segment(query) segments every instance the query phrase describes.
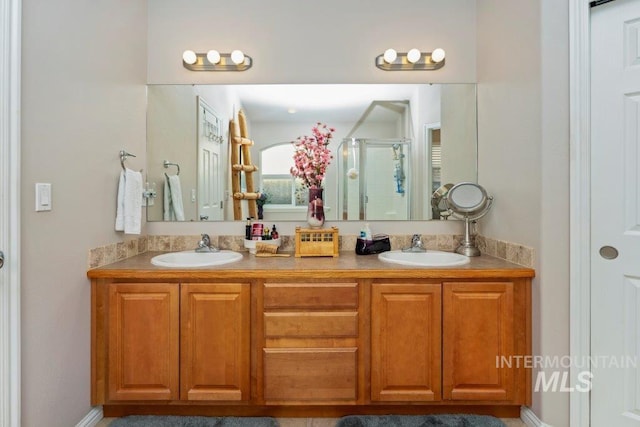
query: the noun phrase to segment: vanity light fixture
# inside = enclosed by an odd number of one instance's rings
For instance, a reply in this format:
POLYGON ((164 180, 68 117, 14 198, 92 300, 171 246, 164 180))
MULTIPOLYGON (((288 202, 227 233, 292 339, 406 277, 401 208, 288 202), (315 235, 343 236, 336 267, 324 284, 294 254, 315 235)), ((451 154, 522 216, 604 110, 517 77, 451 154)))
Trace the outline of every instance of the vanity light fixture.
POLYGON ((414 48, 410 50, 409 50, 406 56, 408 61, 413 64, 417 63, 420 59, 422 55, 421 56, 421 52, 418 49, 414 48))
POLYGON ((220 53, 216 50, 209 50, 206 55, 207 59, 210 63, 215 65, 219 63, 221 59, 221 57, 220 53))
POLYGON ((197 60, 197 56, 195 52, 191 50, 185 50, 183 53, 183 61, 187 64, 191 65, 195 64, 197 60))
POLYGON ((235 50, 231 52, 231 56, 230 56, 233 63, 237 65, 242 64, 244 61, 245 57, 244 53, 240 50, 235 50))
POLYGON ((183 66, 189 70, 194 71, 245 71, 252 67, 252 58, 246 55, 240 50, 234 50, 230 53, 221 53, 216 50, 210 50, 206 53, 197 53, 191 50, 185 50, 183 53, 183 66))
POLYGON ((414 48, 405 53, 398 53, 393 49, 387 49, 383 54, 376 57, 375 63, 377 67, 383 70, 388 71, 421 70, 436 70, 445 66, 445 51, 439 47, 432 52, 423 54, 419 49, 414 48))
POLYGON ((390 64, 394 62, 397 58, 397 53, 394 49, 390 48, 384 51, 383 58, 385 62, 390 64))

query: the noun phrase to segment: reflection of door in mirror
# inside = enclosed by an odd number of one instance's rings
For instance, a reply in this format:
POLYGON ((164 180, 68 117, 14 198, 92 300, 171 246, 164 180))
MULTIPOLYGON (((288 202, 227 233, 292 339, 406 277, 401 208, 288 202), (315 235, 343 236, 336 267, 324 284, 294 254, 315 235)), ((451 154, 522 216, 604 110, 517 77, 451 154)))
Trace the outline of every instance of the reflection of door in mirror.
POLYGON ((198 96, 198 175, 197 179, 198 197, 198 219, 203 220, 222 220, 223 216, 221 170, 221 149, 223 141, 221 120, 215 112, 206 104, 202 98, 198 96))
POLYGON ((338 168, 339 180, 338 190, 342 195, 338 198, 342 219, 385 220, 406 220, 410 218, 411 190, 408 184, 411 180, 411 140, 406 138, 390 139, 345 138, 338 149, 338 168))
POLYGON ((429 184, 427 187, 427 196, 429 196, 442 185, 441 178, 441 168, 442 164, 441 159, 441 136, 440 123, 434 124, 426 125, 426 139, 429 148, 427 151, 430 157, 426 160, 431 166, 431 173, 429 177, 429 184))

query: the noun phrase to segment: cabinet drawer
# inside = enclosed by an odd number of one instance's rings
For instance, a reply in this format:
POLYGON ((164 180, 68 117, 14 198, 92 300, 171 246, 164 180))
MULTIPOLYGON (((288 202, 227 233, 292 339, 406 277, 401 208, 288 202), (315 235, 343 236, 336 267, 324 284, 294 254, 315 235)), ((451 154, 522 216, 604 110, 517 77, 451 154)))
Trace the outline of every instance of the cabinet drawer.
POLYGON ((358 306, 358 284, 354 282, 346 282, 341 283, 264 283, 264 309, 271 309, 345 309, 350 308, 355 310, 358 306))
POLYGON ((355 401, 357 396, 357 348, 338 348, 336 349, 264 349, 264 399, 269 402, 284 402, 325 403, 331 401, 355 401))
POLYGON ((265 313, 264 318, 265 338, 306 338, 323 337, 346 338, 358 336, 358 312, 286 312, 284 313, 265 313))

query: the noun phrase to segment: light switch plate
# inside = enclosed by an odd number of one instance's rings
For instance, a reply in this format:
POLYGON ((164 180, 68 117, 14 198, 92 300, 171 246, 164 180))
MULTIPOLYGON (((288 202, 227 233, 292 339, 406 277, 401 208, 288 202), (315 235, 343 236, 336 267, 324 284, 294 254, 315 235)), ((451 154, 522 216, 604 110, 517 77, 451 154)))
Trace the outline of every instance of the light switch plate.
POLYGON ((38 211, 51 211, 52 207, 52 188, 50 183, 36 183, 35 186, 36 205, 35 210, 38 211))

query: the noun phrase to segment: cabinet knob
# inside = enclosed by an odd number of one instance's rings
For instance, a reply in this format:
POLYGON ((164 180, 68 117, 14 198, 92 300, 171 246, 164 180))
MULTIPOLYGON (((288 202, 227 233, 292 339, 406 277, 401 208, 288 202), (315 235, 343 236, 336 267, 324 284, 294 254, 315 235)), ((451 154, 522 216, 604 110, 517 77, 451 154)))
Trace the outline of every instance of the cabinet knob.
POLYGON ((1 250, 0 252, 0 268, 2 268, 4 264, 4 254, 1 250))

